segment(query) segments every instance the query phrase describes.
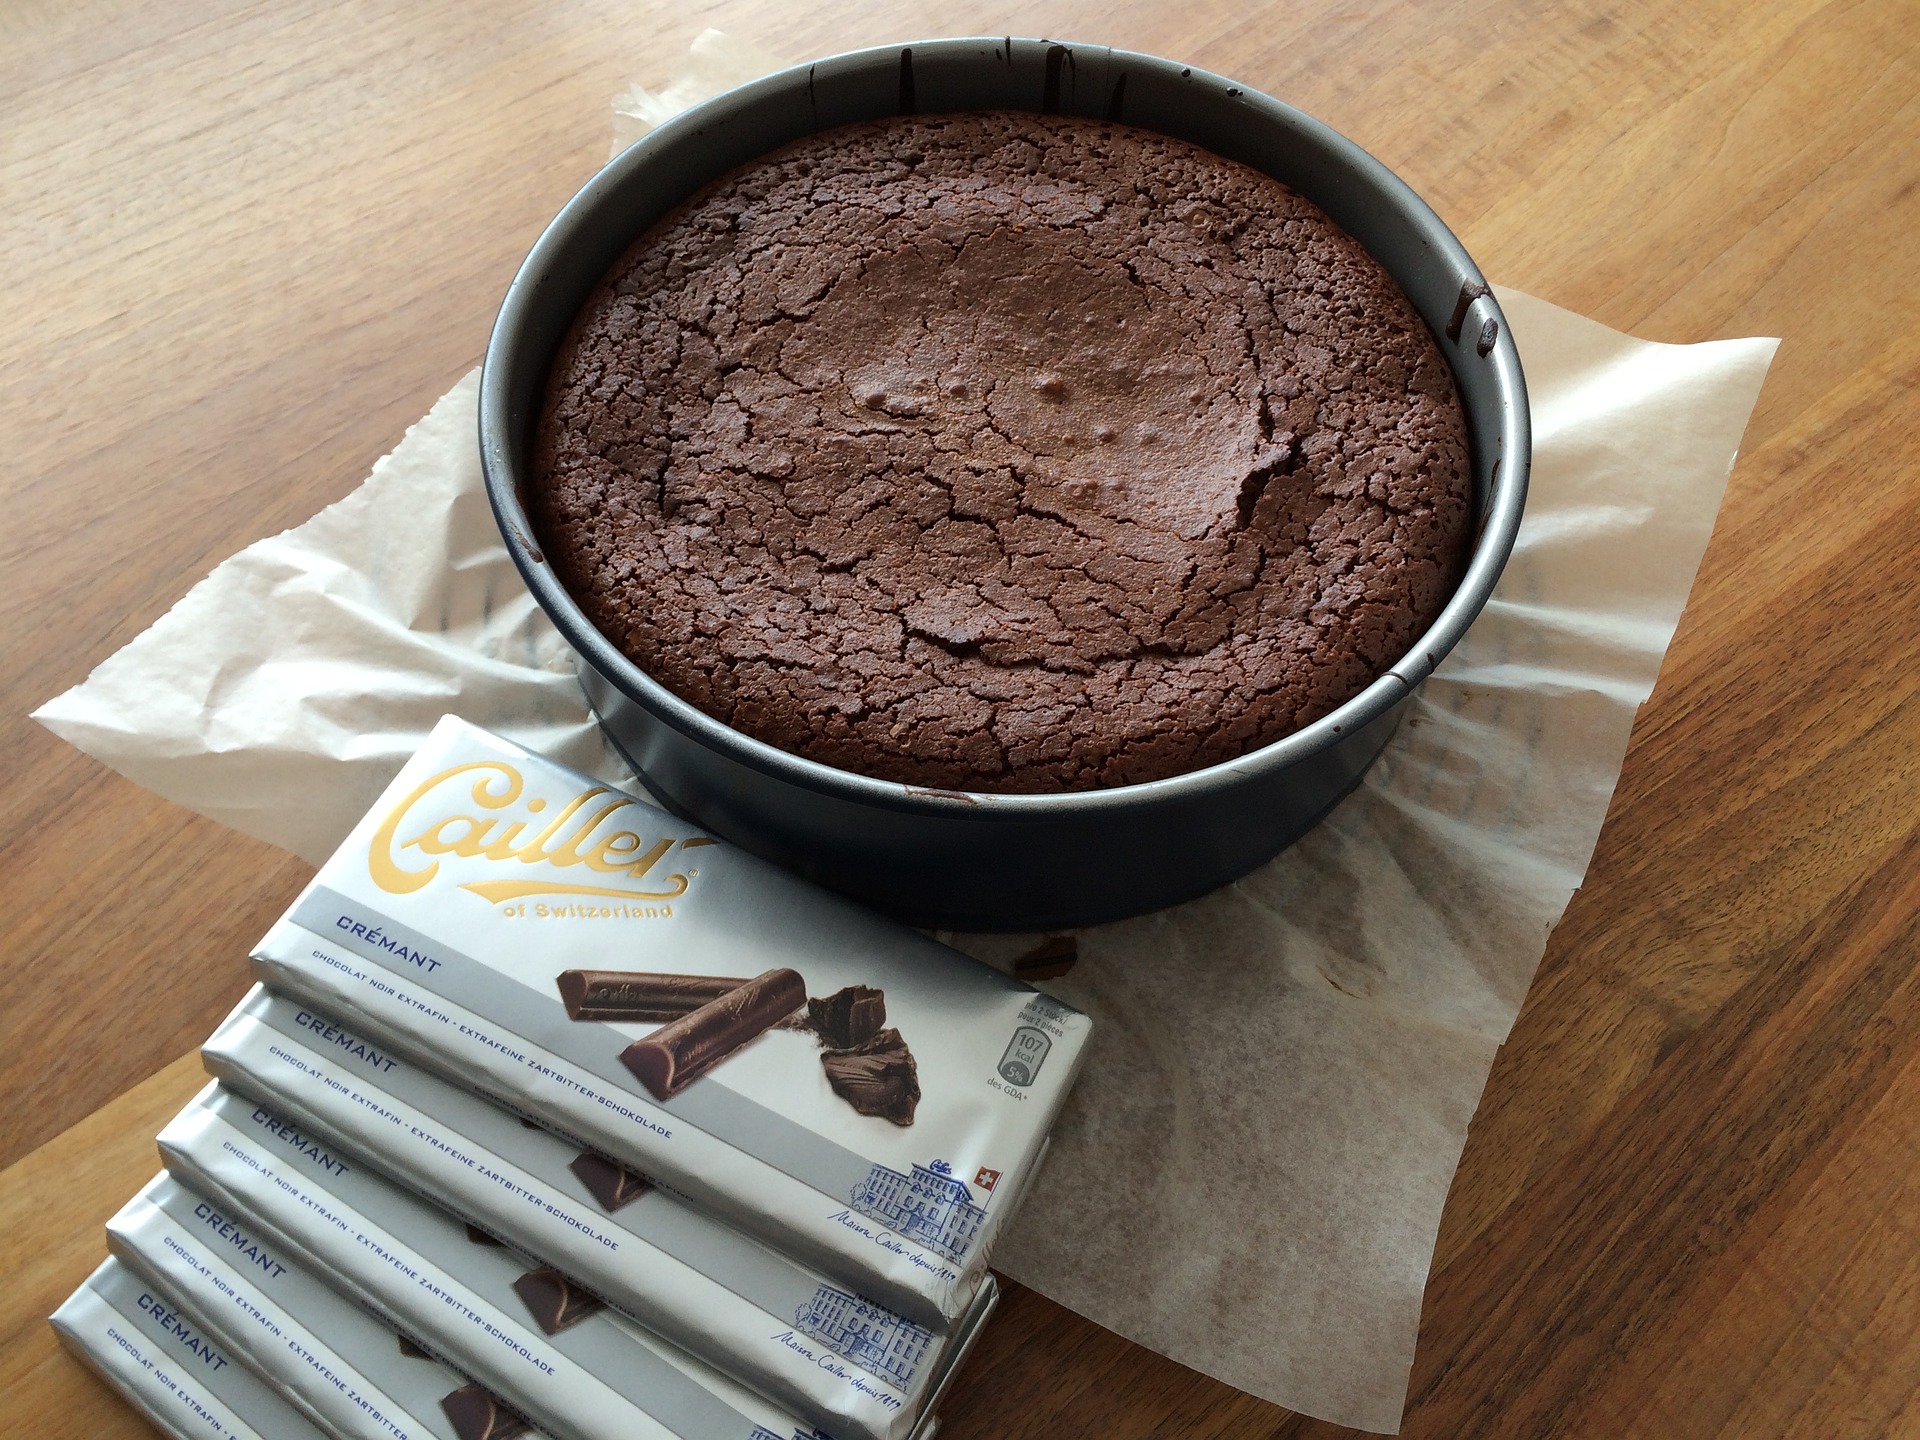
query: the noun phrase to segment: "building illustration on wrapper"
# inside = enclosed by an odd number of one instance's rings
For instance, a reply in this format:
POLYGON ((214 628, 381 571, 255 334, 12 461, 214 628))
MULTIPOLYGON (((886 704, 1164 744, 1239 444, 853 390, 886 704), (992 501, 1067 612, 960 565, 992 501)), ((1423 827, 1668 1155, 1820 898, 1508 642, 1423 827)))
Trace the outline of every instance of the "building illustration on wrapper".
POLYGON ((895 1233, 953 1261, 959 1262, 970 1252, 987 1218, 985 1209, 973 1202, 970 1187, 950 1175, 942 1161, 931 1167, 914 1164, 910 1176, 882 1165, 874 1165, 865 1180, 853 1190, 850 1198, 854 1210, 886 1223, 895 1233))
POLYGON ((820 1286, 811 1301, 795 1313, 795 1327, 871 1373, 907 1390, 932 1344, 932 1333, 856 1296, 829 1286, 820 1286))

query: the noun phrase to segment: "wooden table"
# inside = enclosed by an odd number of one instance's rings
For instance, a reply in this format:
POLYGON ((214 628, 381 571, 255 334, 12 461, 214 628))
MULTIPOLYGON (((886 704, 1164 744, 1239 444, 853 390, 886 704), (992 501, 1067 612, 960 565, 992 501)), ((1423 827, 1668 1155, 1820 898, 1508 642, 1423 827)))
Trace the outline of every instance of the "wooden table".
MULTIPOLYGON (((198 1081, 189 1052, 245 987, 244 952, 304 881, 304 865, 141 792, 23 718, 149 624, 221 557, 336 500, 480 354, 499 295, 542 223, 606 155, 609 97, 632 79, 662 82, 696 30, 711 24, 796 58, 922 34, 1043 31, 1186 58, 1276 93, 1354 136, 1426 195, 1491 275, 1643 337, 1680 342, 1761 333, 1785 337, 1661 683, 1642 716, 1600 848, 1492 1077, 1445 1216, 1412 1384, 1407 1435, 1920 1435, 1920 710, 1917 689, 1920 455, 1920 13, 1906 0, 1703 0, 1679 10, 1657 0, 1337 5, 850 3, 831 13, 741 0, 368 4, 15 0, 0 12, 0 444, 6 493, 0 859, 0 1273, 0 1427, 56 1436, 138 1434, 139 1421, 55 1347, 42 1318, 103 1253, 98 1226, 155 1166, 149 1136, 198 1081)), ((1028 1292, 1015 1291, 949 1409, 949 1437, 1331 1434, 1113 1338, 1028 1292)))

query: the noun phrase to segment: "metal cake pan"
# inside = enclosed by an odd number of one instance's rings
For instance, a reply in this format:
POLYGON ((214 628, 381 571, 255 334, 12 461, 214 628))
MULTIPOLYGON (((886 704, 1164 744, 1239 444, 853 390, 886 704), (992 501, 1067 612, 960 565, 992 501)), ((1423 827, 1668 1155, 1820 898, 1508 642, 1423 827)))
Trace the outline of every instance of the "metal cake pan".
POLYGON ((1355 786, 1391 736, 1411 691, 1455 644, 1484 605, 1510 553, 1523 510, 1530 459, 1529 409, 1520 361, 1504 318, 1471 257, 1433 211, 1384 165, 1318 120, 1231 80, 1167 60, 1096 46, 997 38, 939 40, 859 51, 783 70, 714 98, 655 130, 592 178, 541 235, 507 292, 486 353, 478 418, 487 491, 508 548, 532 592, 579 656, 582 683, 607 732, 663 803, 716 834, 805 876, 922 926, 967 930, 1036 930, 1095 923, 1164 907, 1242 876, 1306 832, 1355 786), (1110 119, 1169 134, 1253 167, 1296 189, 1359 239, 1399 284, 1440 342, 1468 414, 1477 535, 1464 578, 1440 616, 1409 653, 1360 695, 1298 732, 1232 761, 1159 781, 1090 792, 1020 795, 935 791, 867 777, 809 761, 743 735, 697 710, 650 678, 594 628, 545 563, 522 497, 550 364, 574 316, 614 261, 651 225, 703 185, 759 155, 820 129, 893 115, 985 109, 1027 110, 1110 119))

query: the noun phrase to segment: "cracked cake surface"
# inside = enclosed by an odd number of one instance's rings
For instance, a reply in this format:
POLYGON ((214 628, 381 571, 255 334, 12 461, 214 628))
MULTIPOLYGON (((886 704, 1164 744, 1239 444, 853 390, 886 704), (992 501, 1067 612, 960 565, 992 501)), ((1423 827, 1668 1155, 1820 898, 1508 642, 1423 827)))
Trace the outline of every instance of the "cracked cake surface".
POLYGON ((693 705, 750 736, 838 768, 929 787, 1016 792, 1091 789, 1162 778, 1239 756, 1326 714, 1386 671, 1440 611, 1462 572, 1471 510, 1466 425, 1438 345, 1393 282, 1356 241, 1279 182, 1183 142, 1114 123, 1000 112, 868 122, 807 137, 723 177, 666 217, 619 260, 579 315, 554 364, 536 443, 533 509, 548 560, 594 624, 645 671, 693 705))

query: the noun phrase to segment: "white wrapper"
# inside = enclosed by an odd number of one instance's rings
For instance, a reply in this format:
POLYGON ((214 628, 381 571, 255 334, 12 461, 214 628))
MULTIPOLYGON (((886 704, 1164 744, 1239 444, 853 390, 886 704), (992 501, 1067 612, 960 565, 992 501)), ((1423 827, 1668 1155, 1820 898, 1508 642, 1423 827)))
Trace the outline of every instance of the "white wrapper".
POLYGON ((364 1160, 400 1184, 568 1274, 652 1330, 838 1438, 906 1440, 943 1376, 960 1362, 965 1347, 883 1310, 604 1159, 408 1062, 302 1003, 257 987, 203 1046, 203 1061, 223 1083, 273 1108, 331 1146, 364 1160))
POLYGON ((326 1440, 319 1430, 179 1313, 173 1302, 117 1260, 109 1258, 52 1314, 51 1323, 69 1349, 165 1434, 179 1440, 326 1440))
POLYGON ((176 1178, 349 1295, 503 1398, 561 1440, 814 1440, 819 1432, 608 1309, 594 1308, 551 1335, 514 1286, 541 1272, 539 1263, 491 1240, 472 1239, 460 1222, 318 1142, 283 1117, 215 1085, 207 1088, 159 1134, 162 1158, 176 1178))
MULTIPOLYGON (((1517 1013, 1547 936, 1583 875, 1618 775, 1636 709, 1651 692, 1777 341, 1757 338, 1678 346, 1641 342, 1523 293, 1495 286, 1529 380, 1535 447, 1529 502, 1513 560, 1485 613, 1420 694, 1379 764, 1324 825, 1242 883, 1187 906, 1081 933, 1079 968, 1052 988, 1101 1019, 1103 1038, 1065 1113, 1047 1175, 996 1257, 1003 1270, 1073 1309, 1177 1360, 1279 1404, 1371 1431, 1397 1428, 1440 1214, 1491 1059, 1517 1013)), ((86 681, 36 712, 44 724, 145 786, 319 863, 445 710, 453 710, 616 782, 624 772, 595 736, 563 642, 532 605, 487 515, 478 462, 475 376, 453 387, 359 491, 302 527, 237 554, 86 681)), ((623 97, 622 140, 756 69, 751 50, 705 34, 692 64, 660 94, 623 97)), ((997 961, 1023 951, 1031 937, 956 941, 997 961)))
MULTIPOLYGON (((106 1226, 112 1254, 178 1303, 178 1309, 336 1440, 476 1440, 487 1431, 478 1425, 456 1426, 445 1405, 461 1406, 476 1388, 463 1376, 415 1349, 409 1353, 394 1330, 308 1272, 296 1259, 164 1173, 145 1186, 106 1226)), ((473 1395, 467 1408, 498 1414, 491 1396, 473 1395)))
POLYGON ((964 1316, 986 1273, 987 1258, 1077 1071, 1089 1025, 1082 1014, 963 955, 796 878, 617 791, 449 716, 254 952, 258 976, 454 1079, 545 1120, 915 1322, 945 1332, 964 1316), (697 977, 782 976, 769 1026, 805 1001, 860 986, 883 992, 886 1027, 910 1048, 918 1098, 909 1113, 862 1111, 832 1079, 838 1062, 806 1031, 766 1027, 681 1088, 664 1090, 649 1070, 675 1026, 570 1018, 557 982, 570 970, 648 972, 697 977))

